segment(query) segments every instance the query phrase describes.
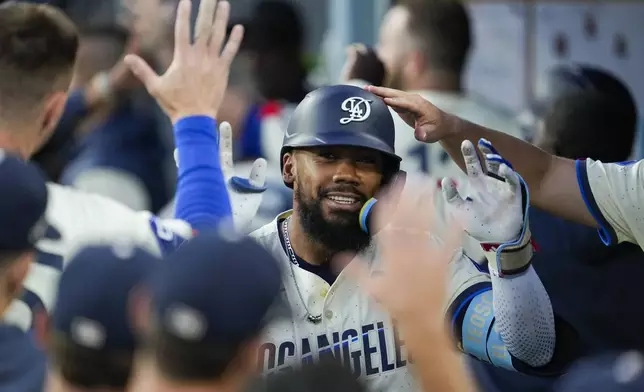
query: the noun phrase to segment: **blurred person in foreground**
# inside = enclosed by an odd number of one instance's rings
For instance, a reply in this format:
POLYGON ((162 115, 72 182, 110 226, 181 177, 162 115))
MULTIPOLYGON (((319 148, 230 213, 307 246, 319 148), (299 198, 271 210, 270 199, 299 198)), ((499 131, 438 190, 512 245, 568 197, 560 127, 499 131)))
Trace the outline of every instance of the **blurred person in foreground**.
MULTIPOLYGON (((358 86, 337 85, 320 88, 310 93, 297 107, 286 130, 282 151, 282 177, 285 184, 293 189, 293 210, 286 211, 251 235, 279 260, 284 275, 284 289, 274 311, 291 316, 268 326, 259 354, 260 367, 267 376, 332 355, 341 361, 363 379, 370 390, 415 391, 417 387, 408 363, 407 346, 391 316, 329 263, 333 258, 345 252, 356 253, 368 260, 373 271, 382 271, 377 229, 368 224, 370 213, 378 211, 377 194, 397 180, 411 186, 415 183, 399 172, 400 159, 394 149, 394 125, 391 112, 381 100, 358 86)), ((527 217, 528 195, 517 176, 506 167, 494 177, 485 175, 472 145, 463 147, 462 153, 469 162, 468 180, 475 192, 468 197, 459 194, 453 181, 444 179, 441 190, 433 180, 421 178, 437 216, 449 221, 452 215, 464 216, 470 236, 485 249, 492 273, 488 274, 462 252, 454 255, 448 280, 449 291, 444 310, 459 349, 480 359, 505 368, 527 373, 556 374, 561 371, 561 357, 574 342, 574 332, 569 334, 565 322, 553 314, 548 295, 530 264, 532 248, 527 217)), ((432 234, 440 239, 448 225, 436 224, 432 234)), ((410 202, 426 196, 412 195, 400 203, 410 202)))
MULTIPOLYGON (((378 58, 384 63, 386 74, 384 85, 394 88, 419 94, 447 112, 455 114, 473 122, 498 129, 521 138, 521 126, 513 118, 475 98, 469 96, 464 85, 465 73, 473 42, 470 19, 464 2, 449 0, 400 0, 388 11, 381 24, 378 43, 375 49, 377 56, 371 60, 371 67, 363 64, 364 69, 378 67, 378 58)), ((415 140, 409 126, 396 117, 396 149, 403 158, 401 169, 409 171, 422 171, 438 178, 460 174, 444 150, 437 145, 424 145, 415 140)), ((368 83, 379 85, 377 81, 367 79, 361 81, 365 72, 354 68, 359 53, 350 53, 348 62, 345 66, 344 82, 361 85, 368 83)), ((353 52, 361 50, 358 46, 349 49, 353 52)))
MULTIPOLYGON (((644 350, 644 314, 632 311, 639 306, 639 283, 644 273, 644 254, 637 245, 627 243, 609 247, 604 246, 594 229, 562 219, 533 207, 530 211, 531 232, 540 249, 533 257, 533 264, 548 291, 555 311, 571 323, 579 333, 586 354, 634 348, 644 350), (619 276, 619 279, 606 279, 607 276, 619 276)), ((636 132, 637 113, 634 100, 627 87, 608 71, 585 65, 560 65, 548 71, 549 96, 535 106, 541 114, 535 142, 537 146, 558 156, 571 159, 590 158, 608 162, 627 160, 631 152, 636 132), (611 121, 611 144, 604 143, 607 121, 611 121)), ((477 361, 469 361, 484 391, 550 391, 555 379, 529 377, 487 366, 477 361)))
MULTIPOLYGON (((3 188, 3 194, 0 200, 0 281, 0 315, 4 316, 14 300, 22 296, 26 278, 33 263, 37 256, 35 246, 46 234, 48 227, 44 217, 49 197, 44 177, 37 167, 26 162, 4 150, 0 150, 0 183, 3 188)), ((40 392, 46 365, 45 360, 36 346, 33 335, 25 334, 19 327, 2 323, 0 327, 0 367, 4 380, 0 384, 0 389, 6 390, 5 380, 11 381, 10 387, 17 391, 28 392, 40 392)))
POLYGON ((136 322, 143 344, 137 359, 134 378, 129 390, 136 391, 183 391, 200 390, 241 392, 257 374, 256 356, 264 326, 278 315, 268 313, 281 288, 280 267, 269 252, 249 238, 226 230, 219 233, 205 233, 186 243, 163 261, 150 281, 133 301, 136 322))
MULTIPOLYGON (((188 157, 180 164, 176 220, 161 220, 147 212, 136 212, 110 199, 48 182, 48 198, 45 218, 49 226, 44 235, 36 244, 36 259, 29 271, 22 296, 11 304, 5 315, 4 321, 25 331, 31 330, 40 311, 50 311, 55 299, 58 278, 74 253, 88 244, 108 244, 123 237, 157 255, 170 252, 198 230, 212 230, 224 220, 231 220, 243 227, 246 223, 239 221, 253 216, 261 199, 262 174, 257 171, 251 180, 238 178, 235 189, 231 184, 232 179, 224 178, 219 157, 216 123, 217 109, 226 86, 227 70, 243 35, 241 27, 237 28, 221 54, 223 35, 228 18, 229 4, 222 1, 214 28, 215 1, 204 1, 199 31, 201 36, 193 46, 187 29, 191 4, 185 0, 180 3, 177 27, 177 57, 168 71, 159 77, 138 56, 129 59, 136 73, 164 109, 175 126, 178 155, 188 157), (212 48, 203 44, 213 31, 216 35, 211 41, 212 48), (250 189, 253 193, 245 193, 242 189, 250 189)), ((77 31, 70 20, 52 6, 9 2, 0 7, 0 146, 24 159, 29 158, 51 135, 63 110, 73 73, 78 45, 77 31)), ((13 366, 13 356, 6 355, 7 366, 13 366)), ((3 339, 1 345, 11 344, 3 339)))
POLYGON ((45 340, 50 364, 46 391, 54 392, 89 391, 125 391, 132 373, 135 351, 140 344, 135 333, 130 300, 132 295, 139 290, 151 275, 160 266, 161 261, 144 250, 134 247, 125 240, 121 243, 108 246, 92 246, 79 251, 62 275, 59 284, 58 294, 45 340))

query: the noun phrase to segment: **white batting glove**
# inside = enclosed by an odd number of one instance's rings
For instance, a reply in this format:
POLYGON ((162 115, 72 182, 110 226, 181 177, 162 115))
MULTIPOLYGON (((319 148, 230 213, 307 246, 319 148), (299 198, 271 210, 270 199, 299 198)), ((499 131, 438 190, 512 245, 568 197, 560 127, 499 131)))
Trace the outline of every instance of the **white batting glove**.
POLYGON ((466 232, 480 243, 487 259, 490 272, 497 276, 505 276, 522 273, 529 267, 533 251, 530 229, 528 224, 529 198, 528 188, 523 180, 512 168, 510 164, 501 157, 487 140, 481 139, 478 146, 484 154, 487 174, 483 171, 481 162, 474 146, 470 141, 464 141, 460 147, 465 161, 469 183, 468 195, 460 195, 453 179, 445 178, 442 182, 442 192, 450 215, 464 224, 466 232))
MULTIPOLYGON (((233 222, 236 229, 243 232, 249 225, 256 215, 263 198, 263 193, 266 189, 267 163, 265 159, 261 158, 256 159, 250 171, 248 178, 239 177, 234 175, 232 126, 227 122, 222 122, 219 127, 219 151, 221 168, 225 179, 233 214, 233 222)), ((179 165, 177 148, 174 152, 175 164, 179 165)))

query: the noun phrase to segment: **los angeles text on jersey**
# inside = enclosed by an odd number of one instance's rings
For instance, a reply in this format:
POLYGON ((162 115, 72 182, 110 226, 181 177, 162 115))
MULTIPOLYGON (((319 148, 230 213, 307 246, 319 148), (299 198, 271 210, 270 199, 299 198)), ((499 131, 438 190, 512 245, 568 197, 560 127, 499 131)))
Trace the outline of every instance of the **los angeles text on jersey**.
POLYGON ((299 364, 306 365, 327 357, 332 357, 340 361, 346 366, 351 368, 356 377, 388 372, 405 367, 411 362, 404 345, 404 341, 395 326, 386 328, 384 321, 361 325, 359 329, 352 328, 341 331, 336 331, 315 336, 301 337, 298 341, 288 340, 277 342, 266 342, 260 346, 258 357, 258 369, 267 376, 281 371, 290 370, 299 364))

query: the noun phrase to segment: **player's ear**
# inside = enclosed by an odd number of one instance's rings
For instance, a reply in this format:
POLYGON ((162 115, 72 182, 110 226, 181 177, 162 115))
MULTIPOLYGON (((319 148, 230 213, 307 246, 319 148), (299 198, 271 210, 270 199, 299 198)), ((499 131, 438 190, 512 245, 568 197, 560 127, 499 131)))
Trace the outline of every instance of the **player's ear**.
POLYGON ((283 181, 287 184, 293 184, 295 176, 295 161, 293 152, 286 152, 282 158, 282 162, 283 166, 282 173, 283 181))
POLYGON ((41 135, 49 135, 55 129, 64 110, 68 95, 67 93, 59 91, 50 96, 45 103, 43 114, 44 113, 41 124, 41 135))
POLYGON ((146 287, 142 285, 132 290, 129 298, 128 311, 131 322, 137 334, 147 331, 149 326, 150 306, 150 297, 146 287))

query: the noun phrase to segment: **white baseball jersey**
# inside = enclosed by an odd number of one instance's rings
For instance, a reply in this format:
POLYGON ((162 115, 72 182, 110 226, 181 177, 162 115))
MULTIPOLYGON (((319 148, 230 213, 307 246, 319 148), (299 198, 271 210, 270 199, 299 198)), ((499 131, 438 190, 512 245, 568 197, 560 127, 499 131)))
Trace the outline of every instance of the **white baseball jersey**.
POLYGON ((51 311, 54 304, 59 278, 66 264, 82 247, 94 244, 109 244, 124 240, 143 248, 156 255, 164 254, 164 249, 173 247, 193 235, 191 227, 185 222, 177 220, 161 220, 146 212, 136 212, 121 204, 105 197, 54 184, 48 184, 49 200, 45 215, 49 226, 46 236, 37 243, 37 260, 32 266, 24 283, 25 288, 23 298, 13 301, 3 320, 27 330, 32 326, 33 315, 32 310, 37 307, 51 311))
MULTIPOLYGON (((441 178, 446 176, 457 177, 462 175, 461 171, 444 150, 439 143, 428 144, 417 141, 414 137, 414 132, 396 113, 392 111, 396 128, 395 145, 396 154, 402 157, 401 169, 410 172, 420 171, 431 175, 437 178, 441 178)), ((520 124, 510 115, 494 109, 471 97, 459 94, 429 91, 417 91, 411 93, 417 93, 440 109, 477 124, 493 129, 499 130, 515 137, 523 139, 523 135, 520 124)), ((475 144, 479 141, 471 141, 475 144)))
MULTIPOLYGON (((270 313, 278 319, 268 326, 259 354, 259 366, 268 377, 276 372, 330 355, 340 359, 365 381, 370 391, 392 391, 400 392, 420 390, 411 374, 404 338, 392 323, 388 315, 351 280, 342 272, 331 286, 318 276, 303 269, 292 263, 281 243, 279 232, 282 223, 292 212, 287 211, 268 224, 251 234, 258 242, 272 252, 283 268, 284 284, 283 291, 270 313), (322 315, 322 321, 316 324, 308 320, 307 309, 313 316, 322 315)), ((448 306, 466 289, 482 282, 489 282, 489 276, 478 271, 465 256, 459 255, 452 263, 451 278, 449 284, 450 293, 448 306)), ((379 235, 375 234, 372 246, 363 253, 362 257, 371 262, 372 270, 379 270, 376 242, 379 235)), ((437 202, 442 202, 442 197, 436 197, 437 202)))
POLYGON ((644 250, 644 168, 642 160, 619 163, 604 163, 590 159, 577 161, 577 176, 582 196, 589 210, 601 227, 599 231, 600 236, 607 245, 616 244, 620 242, 629 242, 639 244, 644 250))

